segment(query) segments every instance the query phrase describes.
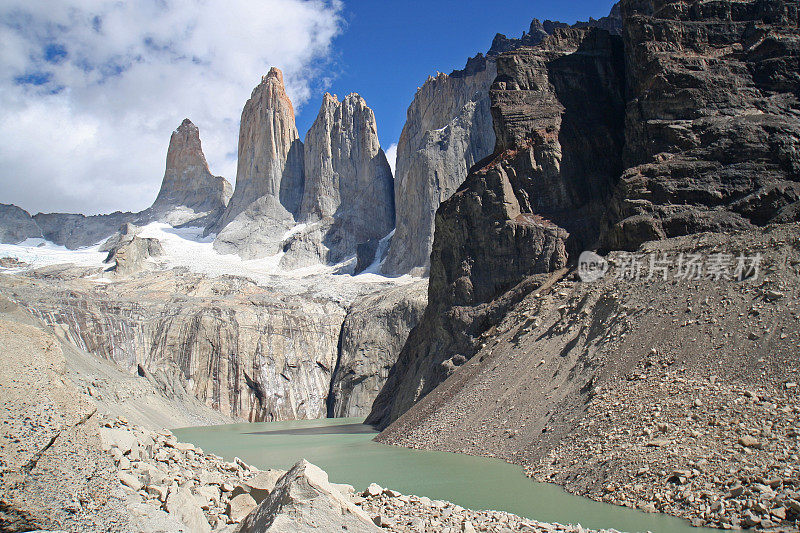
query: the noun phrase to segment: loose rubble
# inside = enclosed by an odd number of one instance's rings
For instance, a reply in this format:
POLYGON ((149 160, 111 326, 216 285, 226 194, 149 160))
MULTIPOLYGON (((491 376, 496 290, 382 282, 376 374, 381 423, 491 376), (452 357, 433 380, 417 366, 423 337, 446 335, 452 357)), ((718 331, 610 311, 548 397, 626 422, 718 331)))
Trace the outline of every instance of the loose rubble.
POLYGON ((591 400, 589 411, 574 436, 552 451, 538 468, 532 469, 531 474, 539 480, 559 483, 571 491, 601 501, 685 517, 695 525, 730 529, 751 528, 773 531, 798 531, 800 520, 800 399, 791 381, 778 388, 747 388, 712 375, 700 376, 653 353, 609 392, 598 391, 591 400), (575 477, 578 470, 593 475, 575 477))
MULTIPOLYGON (((103 448, 116 463, 121 486, 133 497, 138 497, 140 502, 166 511, 170 517, 184 523, 190 532, 234 532, 244 522, 263 523, 263 509, 260 516, 254 513, 262 502, 272 510, 268 497, 277 486, 287 493, 295 479, 284 480, 285 470, 261 470, 236 458, 232 463, 188 443, 179 442, 169 430, 152 431, 130 424, 124 417, 104 420, 101 429, 103 448)), ((354 516, 366 516, 377 527, 390 532, 411 533, 434 531, 445 533, 481 532, 498 531, 587 533, 591 531, 580 526, 542 523, 501 511, 473 511, 445 501, 435 500, 422 496, 409 496, 373 483, 362 492, 357 492, 351 485, 330 483, 323 471, 301 460, 290 472, 303 469, 303 479, 311 478, 315 487, 323 483, 328 491, 338 491, 345 500, 355 506, 350 513, 354 516)), ((288 524, 285 517, 276 523, 288 524)), ((285 497, 280 497, 281 503, 285 506, 285 497)))

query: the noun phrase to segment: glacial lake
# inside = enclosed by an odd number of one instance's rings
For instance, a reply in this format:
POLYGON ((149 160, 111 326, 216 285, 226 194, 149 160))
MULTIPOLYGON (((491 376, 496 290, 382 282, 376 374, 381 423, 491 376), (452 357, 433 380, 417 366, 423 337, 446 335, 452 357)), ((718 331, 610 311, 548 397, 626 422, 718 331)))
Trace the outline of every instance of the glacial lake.
POLYGON ((350 484, 361 491, 371 482, 409 494, 450 501, 467 508, 501 510, 539 521, 578 524, 594 529, 611 528, 626 532, 681 533, 701 533, 721 530, 695 528, 684 520, 596 502, 585 498, 568 494, 556 485, 535 482, 524 476, 521 468, 495 459, 440 452, 414 450, 379 444, 372 441, 376 433, 372 428, 361 424, 361 418, 328 419, 183 428, 172 430, 179 440, 189 442, 229 460, 237 457, 260 468, 288 469, 302 457, 328 471, 330 481, 350 484))

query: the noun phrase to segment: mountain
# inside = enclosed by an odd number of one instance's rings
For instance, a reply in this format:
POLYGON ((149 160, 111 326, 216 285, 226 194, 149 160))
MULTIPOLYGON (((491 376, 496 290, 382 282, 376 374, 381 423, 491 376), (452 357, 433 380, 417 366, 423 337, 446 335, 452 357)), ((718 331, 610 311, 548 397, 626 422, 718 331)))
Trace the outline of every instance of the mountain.
POLYGON ((198 128, 187 117, 171 136, 167 156, 166 167, 160 190, 155 201, 148 211, 153 219, 165 222, 177 227, 188 223, 203 225, 204 221, 215 221, 220 217, 230 198, 232 193, 230 184, 224 178, 215 176, 210 173, 201 145, 198 128))
POLYGON ((286 94, 282 72, 274 66, 254 90, 243 108, 240 125, 236 185, 231 199, 222 217, 207 230, 217 234, 215 247, 223 253, 238 253, 246 258, 273 255, 279 251, 283 234, 294 225, 294 215, 299 206, 304 184, 303 144, 298 135, 292 103, 286 94))
POLYGON ((494 153, 474 166, 460 188, 437 209, 427 310, 407 341, 367 420, 385 429, 377 440, 390 444, 498 457, 524 466, 528 474, 598 500, 692 518, 694 524, 718 527, 788 527, 797 514, 783 511, 793 498, 794 483, 777 482, 772 494, 757 510, 747 503, 754 493, 737 489, 768 478, 771 465, 785 465, 795 441, 796 377, 800 369, 794 354, 800 342, 796 332, 798 210, 800 98, 798 12, 796 2, 697 2, 622 0, 622 35, 597 28, 558 28, 538 44, 500 53, 490 95, 497 142, 494 153), (581 278, 580 253, 601 250, 599 280, 581 278), (689 257, 698 258, 699 269, 686 271, 689 257))
MULTIPOLYGON (((517 40, 497 33, 486 56, 480 54, 468 60, 464 69, 431 77, 418 90, 407 112, 407 119, 398 142, 395 187, 397 226, 382 271, 386 275, 428 274, 434 231, 435 213, 440 204, 452 195, 464 181, 470 168, 494 151, 496 138, 493 125, 489 90, 497 74, 496 58, 501 53, 536 45, 559 28, 570 28, 568 24, 546 20, 533 19, 527 32, 517 40)), ((614 5, 608 18, 575 23, 574 28, 599 27, 618 35, 622 29, 618 5, 614 5)))
POLYGON ((14 205, 8 204, 0 204, 0 243, 9 244, 16 244, 30 238, 41 238, 42 234, 41 230, 28 212, 14 205))
MULTIPOLYGON (((40 230, 40 235, 51 242, 72 249, 95 245, 105 240, 125 224, 145 225, 151 222, 165 222, 175 226, 204 226, 216 220, 225 208, 231 195, 231 185, 223 178, 214 176, 210 173, 202 148, 198 129, 188 118, 171 134, 165 171, 159 193, 152 206, 141 212, 116 212, 108 214, 86 216, 82 214, 54 213, 37 213, 33 218, 40 230)), ((9 227, 0 221, 2 227, 9 227)))
POLYGON ((305 226, 286 240, 283 249, 286 254, 281 264, 289 269, 320 262, 333 264, 355 254, 357 245, 384 237, 394 228, 395 218, 393 177, 387 160, 378 140, 375 116, 362 97, 351 93, 340 102, 337 97, 326 93, 318 115, 306 136, 304 150, 306 180, 297 220, 305 226))

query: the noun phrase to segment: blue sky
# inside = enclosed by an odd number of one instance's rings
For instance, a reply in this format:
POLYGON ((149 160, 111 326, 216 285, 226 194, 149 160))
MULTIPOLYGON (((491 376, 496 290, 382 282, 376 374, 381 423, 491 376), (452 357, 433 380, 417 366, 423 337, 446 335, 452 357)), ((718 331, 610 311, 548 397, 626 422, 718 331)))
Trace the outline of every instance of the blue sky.
POLYGON ((381 144, 386 150, 398 140, 414 91, 431 75, 463 67, 467 57, 487 50, 496 32, 518 37, 534 18, 571 22, 607 16, 613 2, 606 0, 564 2, 511 0, 499 3, 471 0, 385 2, 361 0, 140 0, 131 3, 115 0, 3 0, 0 4, 0 190, 0 203, 14 203, 34 213, 58 211, 90 214, 147 208, 154 199, 160 186, 170 134, 187 116, 198 126, 211 171, 235 183, 239 119, 243 105, 270 65, 281 68, 297 113, 297 125, 302 139, 316 116, 325 90, 342 97, 351 92, 361 93, 376 113, 381 144))
MULTIPOLYGON (((383 2, 379 1, 354 0, 345 2, 343 13, 344 24, 342 33, 334 39, 331 69, 335 75, 329 91, 341 97, 352 92, 360 93, 375 112, 381 144, 386 148, 397 141, 405 121, 406 111, 418 87, 430 75, 440 71, 448 73, 463 67, 468 57, 487 51, 496 33, 503 33, 510 37, 519 37, 528 27, 533 18, 556 20, 571 23, 606 16, 615 2, 607 0, 575 0, 568 2, 509 0, 498 2, 467 0, 383 2)), ((315 119, 319 106, 312 101, 298 112, 297 125, 302 137, 315 119)))

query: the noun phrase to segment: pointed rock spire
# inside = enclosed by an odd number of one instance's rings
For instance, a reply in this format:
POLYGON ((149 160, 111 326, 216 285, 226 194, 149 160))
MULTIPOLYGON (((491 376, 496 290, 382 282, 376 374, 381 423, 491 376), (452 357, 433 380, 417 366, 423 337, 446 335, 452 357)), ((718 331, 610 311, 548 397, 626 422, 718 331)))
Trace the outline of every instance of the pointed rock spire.
POLYGON ((294 213, 298 208, 303 186, 303 148, 297 132, 293 106, 285 91, 282 72, 274 66, 253 91, 242 112, 239 137, 237 174, 234 192, 226 211, 214 229, 218 232, 244 211, 255 201, 265 196, 271 196, 290 213, 294 213))
POLYGON ((212 176, 202 149, 198 128, 187 117, 176 130, 172 133, 167 155, 166 167, 160 191, 151 209, 154 218, 163 219, 171 223, 186 223, 182 219, 192 215, 185 213, 175 215, 182 220, 171 220, 168 212, 187 208, 195 213, 205 216, 213 215, 215 219, 222 213, 231 195, 231 186, 223 177, 212 176))
POLYGON ((308 224, 306 233, 298 233, 295 239, 286 247, 287 258, 283 265, 291 268, 318 261, 334 263, 355 254, 358 244, 383 237, 394 228, 394 190, 392 173, 378 139, 375 115, 360 95, 351 93, 340 102, 335 95, 325 94, 318 116, 306 136, 304 155, 306 180, 297 220, 308 224))

